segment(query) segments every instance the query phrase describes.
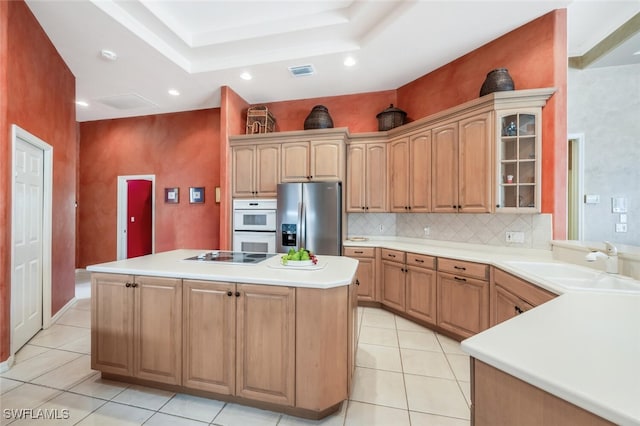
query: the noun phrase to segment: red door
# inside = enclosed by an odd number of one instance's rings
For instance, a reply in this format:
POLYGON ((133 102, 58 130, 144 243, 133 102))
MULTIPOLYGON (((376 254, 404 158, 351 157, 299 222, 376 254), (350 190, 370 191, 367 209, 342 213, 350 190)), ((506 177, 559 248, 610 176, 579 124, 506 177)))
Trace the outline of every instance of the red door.
POLYGON ((152 253, 152 182, 147 180, 127 180, 127 259, 152 253))

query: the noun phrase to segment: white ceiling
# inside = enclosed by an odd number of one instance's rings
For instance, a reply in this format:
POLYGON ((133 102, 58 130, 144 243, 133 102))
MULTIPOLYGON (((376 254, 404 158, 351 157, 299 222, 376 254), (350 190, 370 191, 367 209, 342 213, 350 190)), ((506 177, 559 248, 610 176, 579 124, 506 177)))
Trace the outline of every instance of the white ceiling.
MULTIPOLYGON (((75 76, 77 98, 89 103, 88 107, 77 107, 77 121, 86 121, 208 108, 220 106, 220 86, 229 86, 250 104, 397 89, 401 86, 554 9, 568 7, 568 56, 581 56, 640 11, 640 0, 510 0, 492 1, 470 0, 322 0, 203 0, 195 1, 173 0, 27 0, 28 5, 75 76), (312 64, 316 71, 313 76, 293 77, 287 67, 312 64), (103 48, 117 53, 117 60, 111 62, 99 55, 103 48), (342 64, 348 55, 358 62, 349 69, 342 64), (250 72, 254 78, 248 82, 239 77, 242 72, 250 72), (180 90, 178 98, 167 94, 169 88, 180 90)), ((605 66, 639 63, 640 33, 589 66, 605 66)))

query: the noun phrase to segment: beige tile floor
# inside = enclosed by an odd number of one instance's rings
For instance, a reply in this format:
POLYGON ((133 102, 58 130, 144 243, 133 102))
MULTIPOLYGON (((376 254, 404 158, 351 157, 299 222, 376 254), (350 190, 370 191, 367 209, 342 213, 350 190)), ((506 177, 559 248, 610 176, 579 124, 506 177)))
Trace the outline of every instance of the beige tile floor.
POLYGON ((174 425, 267 426, 320 425, 460 426, 469 426, 469 358, 461 351, 457 342, 381 309, 358 308, 359 332, 355 374, 352 395, 339 412, 320 421, 309 421, 278 413, 212 400, 100 379, 99 373, 90 369, 90 287, 87 273, 81 270, 77 275, 76 292, 77 302, 50 328, 39 333, 17 353, 15 366, 0 376, 1 425, 59 425, 174 425), (58 419, 15 419, 10 409, 32 409, 32 417, 57 414, 58 419))

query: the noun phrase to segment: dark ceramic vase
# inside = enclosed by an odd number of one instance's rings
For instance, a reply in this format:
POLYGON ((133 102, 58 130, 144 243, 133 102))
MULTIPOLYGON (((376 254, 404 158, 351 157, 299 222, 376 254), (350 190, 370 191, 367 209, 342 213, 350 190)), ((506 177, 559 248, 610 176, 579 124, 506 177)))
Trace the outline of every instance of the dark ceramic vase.
POLYGON ((304 130, 317 129, 333 128, 333 122, 331 117, 326 106, 321 105, 317 105, 312 108, 312 110, 306 118, 304 122, 304 130))
POLYGON ((488 73, 480 91, 480 97, 494 92, 503 91, 510 91, 515 89, 514 83, 506 68, 501 68, 492 70, 488 73))

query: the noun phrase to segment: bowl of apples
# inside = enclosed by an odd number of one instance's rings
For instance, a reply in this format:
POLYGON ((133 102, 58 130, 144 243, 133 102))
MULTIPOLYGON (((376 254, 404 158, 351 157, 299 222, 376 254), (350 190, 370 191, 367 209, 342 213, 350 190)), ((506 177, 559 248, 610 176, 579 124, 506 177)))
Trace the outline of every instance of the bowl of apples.
POLYGON ((308 250, 301 248, 298 250, 291 248, 286 255, 281 256, 281 264, 285 266, 292 267, 299 267, 316 265, 318 261, 317 257, 312 253, 308 250))

